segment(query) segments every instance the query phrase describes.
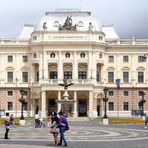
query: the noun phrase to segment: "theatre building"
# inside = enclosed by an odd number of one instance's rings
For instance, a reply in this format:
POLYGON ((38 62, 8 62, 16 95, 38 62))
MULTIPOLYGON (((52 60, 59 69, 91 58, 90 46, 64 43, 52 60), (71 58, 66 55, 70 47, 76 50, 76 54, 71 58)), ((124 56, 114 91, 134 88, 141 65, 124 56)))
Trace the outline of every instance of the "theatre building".
POLYGON ((17 38, 0 38, 0 108, 1 112, 9 112, 14 114, 14 116, 20 116, 21 112, 21 104, 18 99, 21 98, 20 90, 23 89, 25 90, 24 94, 25 102, 23 106, 25 116, 33 116, 37 110, 41 116, 45 116, 49 112, 56 112, 61 109, 61 105, 56 103, 56 100, 61 100, 65 89, 58 84, 63 83, 63 79, 67 79, 68 83, 74 83, 68 89, 69 99, 75 101, 73 105, 70 107, 74 114, 74 117, 95 117, 104 115, 104 103, 102 99, 104 95, 103 91, 104 87, 108 88, 107 96, 109 99, 107 103, 107 115, 110 116, 131 117, 131 110, 138 110, 142 108, 140 102, 142 98, 141 93, 145 93, 144 99, 147 101, 144 104, 144 111, 148 111, 148 66, 147 62, 148 50, 148 39, 138 39, 134 38, 130 39, 123 39, 119 37, 113 26, 105 26, 92 16, 90 12, 81 11, 78 10, 72 11, 61 10, 53 12, 46 12, 44 16, 40 17, 34 25, 26 24, 17 38), (116 83, 116 79, 120 79, 120 89, 117 89, 116 83))

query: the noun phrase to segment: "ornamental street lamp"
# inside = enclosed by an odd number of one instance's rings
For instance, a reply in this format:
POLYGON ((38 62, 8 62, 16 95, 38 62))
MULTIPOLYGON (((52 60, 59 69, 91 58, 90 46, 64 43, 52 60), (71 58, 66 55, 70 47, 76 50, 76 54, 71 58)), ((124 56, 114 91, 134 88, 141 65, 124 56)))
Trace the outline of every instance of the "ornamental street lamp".
POLYGON ((105 103, 104 110, 104 114, 103 118, 108 118, 107 115, 107 106, 106 105, 108 104, 106 104, 108 100, 107 96, 108 88, 106 86, 103 90, 105 98, 104 96, 103 101, 105 103))
POLYGON ((146 92, 142 91, 141 94, 142 99, 141 99, 139 103, 140 103, 141 109, 141 116, 145 116, 144 111, 144 103, 147 101, 144 99, 145 93, 146 92))
POLYGON ((21 104, 21 115, 20 120, 24 120, 25 119, 23 115, 23 107, 25 100, 24 96, 25 94, 25 90, 24 89, 20 89, 21 98, 19 98, 19 100, 21 104))

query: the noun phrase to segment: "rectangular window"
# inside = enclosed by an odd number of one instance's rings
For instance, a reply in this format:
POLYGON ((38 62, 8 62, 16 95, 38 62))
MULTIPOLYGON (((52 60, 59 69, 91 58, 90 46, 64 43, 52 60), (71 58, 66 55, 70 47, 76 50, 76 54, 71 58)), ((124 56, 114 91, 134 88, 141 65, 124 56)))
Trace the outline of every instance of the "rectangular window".
POLYGON ((114 61, 114 56, 108 56, 108 61, 109 63, 113 63, 114 61))
POLYGON ((123 82, 125 83, 129 83, 129 72, 123 72, 123 82))
POLYGON ((22 82, 28 82, 28 72, 22 72, 22 82))
POLYGON ((114 72, 108 72, 108 82, 110 83, 114 83, 114 72))
POLYGON ((144 91, 138 91, 138 95, 141 96, 142 96, 143 92, 144 91))
POLYGON ((79 71, 78 74, 78 79, 87 79, 87 72, 85 71, 79 71))
POLYGON ((145 61, 144 56, 138 56, 138 62, 144 62, 145 61))
POLYGON ((13 103, 11 102, 7 102, 7 109, 9 110, 13 110, 13 103))
POLYGON ((129 96, 129 92, 127 91, 123 91, 123 96, 129 96))
POLYGON ((13 81, 13 72, 7 72, 7 81, 8 83, 12 83, 13 81))
POLYGON ((123 102, 123 109, 124 111, 128 111, 129 110, 129 106, 128 102, 123 102))
POLYGON ((98 83, 100 80, 100 78, 99 71, 97 71, 96 79, 97 77, 96 81, 97 80, 98 83))
POLYGON ((8 62, 13 62, 13 56, 12 55, 8 55, 8 62))
POLYGON ((70 71, 64 71, 64 79, 72 79, 72 72, 70 71))
POLYGON ((123 62, 128 62, 129 60, 128 61, 128 56, 123 56, 123 62))
POLYGON ((7 95, 9 96, 13 96, 13 91, 7 91, 7 95))
POLYGON ((27 108, 28 104, 29 103, 25 102, 24 101, 23 106, 24 111, 27 111, 27 108))
POLYGON ((144 73, 142 72, 138 72, 138 83, 143 83, 144 81, 144 73))
POLYGON ((57 71, 50 71, 50 77, 48 78, 53 79, 57 79, 57 71))
POLYGON ((114 109, 114 102, 109 102, 109 111, 113 111, 114 109))
POLYGON ((24 62, 28 62, 28 56, 27 55, 23 55, 22 58, 23 63, 24 62))
POLYGON ((109 91, 109 96, 114 96, 114 91, 109 91))

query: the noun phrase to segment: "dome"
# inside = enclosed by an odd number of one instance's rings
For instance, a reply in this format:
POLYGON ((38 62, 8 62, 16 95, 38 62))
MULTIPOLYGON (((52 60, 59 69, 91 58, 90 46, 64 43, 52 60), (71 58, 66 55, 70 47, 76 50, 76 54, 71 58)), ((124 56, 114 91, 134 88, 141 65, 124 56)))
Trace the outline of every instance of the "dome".
POLYGON ((70 28, 74 28, 78 31, 90 31, 88 30, 95 31, 102 31, 102 25, 93 18, 90 14, 90 12, 82 12, 78 11, 80 12, 47 12, 46 15, 40 18, 39 19, 36 24, 34 30, 35 31, 41 31, 45 29, 48 31, 58 31, 60 26, 61 26, 61 30, 66 30, 70 30, 70 28), (68 27, 65 29, 66 23, 69 21, 71 23, 69 29, 68 27))

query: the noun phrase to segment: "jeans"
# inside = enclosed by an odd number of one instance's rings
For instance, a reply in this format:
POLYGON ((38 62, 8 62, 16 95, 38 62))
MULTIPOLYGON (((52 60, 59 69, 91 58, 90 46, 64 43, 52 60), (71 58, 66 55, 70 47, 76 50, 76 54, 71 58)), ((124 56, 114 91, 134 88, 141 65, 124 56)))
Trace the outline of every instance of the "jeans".
POLYGON ((64 144, 67 145, 67 144, 64 133, 65 133, 65 127, 60 127, 60 143, 61 145, 63 140, 64 142, 64 144))

